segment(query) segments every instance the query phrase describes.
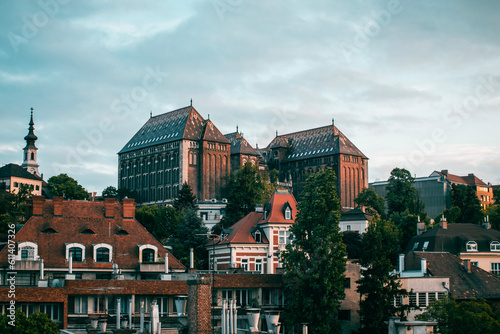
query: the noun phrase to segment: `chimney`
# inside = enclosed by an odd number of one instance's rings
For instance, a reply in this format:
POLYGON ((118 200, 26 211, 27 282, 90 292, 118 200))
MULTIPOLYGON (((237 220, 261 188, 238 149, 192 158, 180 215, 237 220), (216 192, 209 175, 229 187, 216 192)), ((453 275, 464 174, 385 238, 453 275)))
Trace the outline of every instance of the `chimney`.
POLYGON ((63 213, 63 202, 64 198, 59 196, 54 196, 53 199, 54 211, 53 215, 55 216, 62 217, 63 213))
POLYGON ((473 173, 469 173, 468 176, 470 178, 474 178, 475 177, 473 173))
POLYGON ((448 170, 441 170, 441 173, 445 175, 446 177, 448 174, 448 170))
POLYGON ((425 258, 421 258, 421 270, 422 276, 425 276, 427 273, 427 263, 425 258))
POLYGON ((445 217, 444 216, 443 214, 440 222, 440 226, 444 229, 447 229, 447 221, 445 217))
POLYGON ((116 200, 115 198, 105 198, 104 207, 105 212, 104 214, 105 218, 115 218, 115 212, 114 212, 116 200))
POLYGON ((43 216, 43 210, 45 199, 45 197, 41 196, 33 196, 32 200, 33 204, 33 215, 36 216, 43 216))
POLYGON ((400 254, 399 257, 399 273, 405 272, 404 271, 404 262, 405 256, 404 254, 400 254))
POLYGON ((486 229, 490 229, 491 227, 491 225, 489 221, 489 217, 488 214, 485 218, 484 216, 484 221, 483 225, 486 229))
POLYGON ((469 259, 465 259, 464 262, 464 269, 468 272, 466 273, 471 273, 471 260, 469 259))
POLYGON ((128 219, 133 219, 135 218, 135 214, 136 204, 134 199, 124 198, 122 203, 123 207, 123 218, 128 219))

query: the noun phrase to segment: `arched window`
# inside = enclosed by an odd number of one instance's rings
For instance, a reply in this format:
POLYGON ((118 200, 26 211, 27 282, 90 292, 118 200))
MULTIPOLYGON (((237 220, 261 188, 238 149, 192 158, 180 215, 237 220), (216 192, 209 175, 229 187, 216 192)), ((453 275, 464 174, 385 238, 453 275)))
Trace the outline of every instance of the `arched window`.
POLYGON ((492 241, 490 244, 490 251, 494 251, 496 252, 500 251, 500 242, 498 241, 492 241))
POLYGON ((38 259, 38 247, 36 243, 30 242, 22 242, 18 244, 18 259, 21 260, 29 261, 33 261, 38 259))
POLYGON ((475 241, 468 241, 466 245, 466 249, 468 252, 473 251, 478 251, 477 244, 475 241))
POLYGON ((31 160, 35 160, 35 156, 34 152, 31 152, 31 160))
POLYGON ((85 262, 85 247, 83 244, 77 243, 68 243, 70 244, 66 244, 66 260, 69 261, 70 256, 72 257, 72 261, 75 262, 85 262))
POLYGON ((107 263, 112 262, 112 251, 113 249, 111 245, 103 243, 93 245, 93 256, 94 262, 103 262, 107 263))
POLYGON ((146 245, 138 245, 139 247, 139 261, 140 263, 151 262, 156 262, 158 257, 158 248, 154 245, 148 244, 144 244, 146 245))

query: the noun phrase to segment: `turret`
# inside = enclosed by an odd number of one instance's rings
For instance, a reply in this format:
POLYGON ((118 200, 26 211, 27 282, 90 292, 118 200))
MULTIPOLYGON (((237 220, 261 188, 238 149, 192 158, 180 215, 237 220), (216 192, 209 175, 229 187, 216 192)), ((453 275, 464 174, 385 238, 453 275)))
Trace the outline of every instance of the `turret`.
POLYGON ((37 147, 35 146, 35 142, 38 138, 34 133, 33 108, 31 108, 31 116, 29 124, 28 133, 24 138, 26 141, 26 145, 23 150, 24 152, 23 164, 21 166, 29 172, 38 176, 39 176, 37 160, 37 147))

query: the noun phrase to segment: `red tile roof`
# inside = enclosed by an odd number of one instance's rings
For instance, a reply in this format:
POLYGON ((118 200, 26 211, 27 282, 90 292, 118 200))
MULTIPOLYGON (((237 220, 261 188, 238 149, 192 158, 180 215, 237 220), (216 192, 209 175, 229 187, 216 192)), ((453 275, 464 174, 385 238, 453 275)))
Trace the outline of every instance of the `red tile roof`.
MULTIPOLYGON (((168 252, 169 267, 173 269, 186 269, 183 265, 171 254, 135 219, 123 219, 123 206, 115 201, 111 206, 115 218, 105 218, 105 202, 73 201, 62 201, 62 216, 54 216, 54 200, 46 200, 43 206, 43 216, 32 216, 16 234, 16 242, 28 241, 38 244, 38 255, 43 259, 46 268, 67 268, 68 264, 65 258, 65 243, 82 243, 85 247, 85 263, 73 263, 73 268, 111 268, 112 263, 93 263, 93 244, 104 243, 113 246, 113 263, 117 263, 120 269, 136 269, 139 264, 139 258, 138 245, 145 244, 152 244, 158 248, 158 256, 163 259, 168 252), (95 234, 87 234, 89 229, 95 234)), ((0 252, 0 266, 7 266, 7 247, 0 252)))
POLYGON ((277 190, 272 196, 270 200, 271 209, 266 219, 258 223, 261 224, 269 223, 273 224, 280 223, 289 224, 294 222, 296 218, 297 212, 297 203, 295 198, 292 194, 286 193, 281 193, 277 190), (285 212, 284 207, 287 203, 290 206, 292 215, 292 220, 286 220, 284 214, 285 212))
MULTIPOLYGON (((257 223, 261 221, 263 217, 263 213, 251 212, 232 226, 229 228, 233 230, 226 238, 217 244, 242 243, 251 244, 255 244, 256 242, 251 233, 251 230, 257 226, 257 223)), ((268 244, 268 240, 263 235, 262 243, 268 244)))
POLYGON ((470 174, 466 176, 460 176, 448 173, 443 171, 440 172, 438 171, 433 172, 436 173, 442 176, 445 176, 451 183, 467 185, 472 185, 488 187, 488 185, 473 174, 470 174))

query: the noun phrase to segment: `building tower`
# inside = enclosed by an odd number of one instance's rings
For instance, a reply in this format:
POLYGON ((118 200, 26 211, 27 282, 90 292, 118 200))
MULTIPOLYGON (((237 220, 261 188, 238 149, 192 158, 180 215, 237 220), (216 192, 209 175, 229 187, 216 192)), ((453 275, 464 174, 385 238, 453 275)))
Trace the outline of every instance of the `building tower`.
POLYGON ((28 172, 37 176, 40 176, 38 170, 39 166, 37 162, 37 147, 35 146, 35 142, 38 138, 34 133, 33 108, 31 108, 31 117, 29 125, 29 132, 24 138, 26 141, 26 145, 23 150, 24 150, 24 157, 22 167, 28 171, 28 172))

